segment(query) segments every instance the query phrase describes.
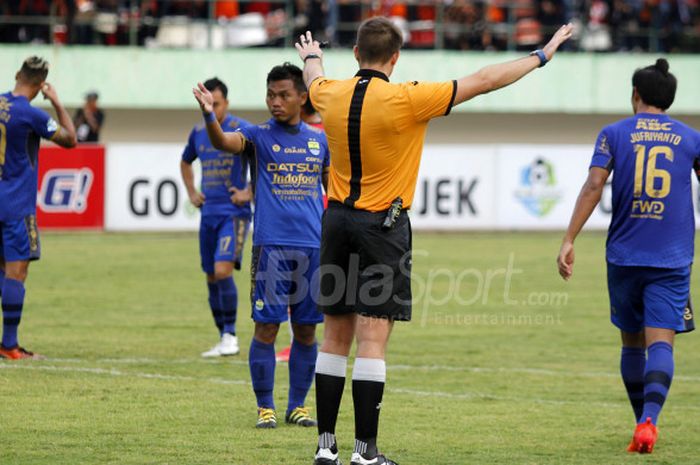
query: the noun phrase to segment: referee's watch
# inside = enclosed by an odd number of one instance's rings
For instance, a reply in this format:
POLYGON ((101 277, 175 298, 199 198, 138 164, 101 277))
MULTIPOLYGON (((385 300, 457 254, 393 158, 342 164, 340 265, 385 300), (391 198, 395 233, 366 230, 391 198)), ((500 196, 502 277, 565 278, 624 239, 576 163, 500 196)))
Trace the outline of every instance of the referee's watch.
POLYGON ((532 56, 536 56, 538 57, 540 61, 540 65, 539 66, 540 68, 546 65, 548 61, 548 60, 545 54, 541 49, 538 49, 533 51, 528 55, 532 56))

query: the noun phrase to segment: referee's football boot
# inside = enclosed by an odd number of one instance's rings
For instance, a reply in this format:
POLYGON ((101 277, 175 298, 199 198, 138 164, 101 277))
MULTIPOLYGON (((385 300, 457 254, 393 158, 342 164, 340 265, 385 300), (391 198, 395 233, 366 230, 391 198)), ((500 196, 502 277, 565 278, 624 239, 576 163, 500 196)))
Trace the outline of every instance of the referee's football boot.
POLYGON ((351 455, 351 465, 397 465, 399 464, 387 458, 383 455, 379 454, 372 458, 367 458, 360 454, 356 452, 351 455))
POLYGON ((333 446, 333 448, 317 448, 317 450, 313 464, 314 465, 342 465, 342 464, 338 457, 339 456, 338 451, 336 446, 333 446))
POLYGON ((256 428, 265 429, 272 429, 277 427, 277 423, 275 410, 270 408, 266 408, 258 407, 258 419, 256 424, 256 428))
POLYGON ((310 416, 308 407, 300 406, 294 409, 286 414, 285 419, 286 424, 292 424, 304 427, 313 427, 317 426, 317 422, 310 416))

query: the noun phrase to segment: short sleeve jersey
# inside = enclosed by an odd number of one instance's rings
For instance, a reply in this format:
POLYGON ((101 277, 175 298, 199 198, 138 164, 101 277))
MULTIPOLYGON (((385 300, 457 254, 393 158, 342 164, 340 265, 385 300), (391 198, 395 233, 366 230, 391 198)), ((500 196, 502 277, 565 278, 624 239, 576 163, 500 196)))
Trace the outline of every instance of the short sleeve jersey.
POLYGON ((607 240, 607 261, 618 266, 640 266, 664 268, 676 268, 689 266, 693 262, 695 229, 692 196, 691 173, 697 168, 700 155, 700 133, 665 114, 649 114, 641 113, 604 128, 598 137, 590 166, 612 170, 612 217, 607 240))
POLYGON ((29 100, 23 96, 15 96, 9 92, 0 95, 0 222, 21 219, 36 213, 37 186, 38 180, 38 155, 41 138, 50 139, 56 134, 59 128, 57 122, 44 111, 31 106, 29 100))
POLYGON ((313 81, 309 90, 312 103, 321 115, 332 156, 329 181, 329 199, 343 203, 353 208, 371 211, 385 211, 396 197, 402 197, 404 208, 410 208, 413 200, 422 150, 428 123, 432 118, 449 114, 456 94, 456 81, 436 83, 422 82, 390 83, 387 76, 378 71, 362 69, 354 78, 345 80, 333 80, 321 77, 313 81))
POLYGON ((321 239, 321 218, 323 211, 323 186, 322 182, 324 169, 329 165, 329 153, 326 138, 322 130, 310 126, 303 122, 294 126, 282 124, 270 119, 267 123, 242 129, 241 132, 249 143, 255 144, 255 156, 252 168, 255 188, 255 204, 253 245, 272 245, 319 248, 321 239))
MULTIPOLYGON (((191 132, 182 155, 182 160, 190 164, 199 158, 202 168, 201 190, 205 197, 205 201, 202 207, 202 216, 230 216, 246 218, 251 218, 251 208, 249 202, 243 206, 237 206, 231 202, 229 188, 245 189, 247 185, 247 170, 245 164, 241 158, 230 153, 220 151, 212 146, 205 127, 203 124, 195 127, 191 132)), ((248 121, 227 114, 221 126, 224 132, 233 132, 252 125, 248 121)))

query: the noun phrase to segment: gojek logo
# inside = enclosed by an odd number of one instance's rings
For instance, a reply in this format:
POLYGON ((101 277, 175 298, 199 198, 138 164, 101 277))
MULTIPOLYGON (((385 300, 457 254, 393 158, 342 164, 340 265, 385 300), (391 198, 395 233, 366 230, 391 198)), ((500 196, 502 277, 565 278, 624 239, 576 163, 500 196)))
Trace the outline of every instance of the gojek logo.
POLYGON ((47 212, 64 213, 81 213, 85 211, 88 205, 88 198, 94 177, 93 172, 89 169, 83 168, 81 169, 61 169, 49 170, 45 175, 43 179, 39 195, 39 204, 42 209, 47 212))
POLYGON ((515 195, 530 213, 539 217, 544 217, 551 211, 561 198, 562 194, 560 188, 558 190, 553 165, 543 158, 538 157, 530 164, 524 167, 521 171, 520 187, 515 191, 515 195))

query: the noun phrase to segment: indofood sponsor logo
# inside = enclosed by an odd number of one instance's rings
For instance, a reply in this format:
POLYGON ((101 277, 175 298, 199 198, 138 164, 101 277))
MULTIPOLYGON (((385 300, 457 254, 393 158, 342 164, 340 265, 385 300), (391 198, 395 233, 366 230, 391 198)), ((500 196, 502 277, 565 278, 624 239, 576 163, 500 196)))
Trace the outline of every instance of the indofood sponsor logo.
POLYGON ((558 188, 555 174, 554 167, 550 162, 543 158, 539 157, 529 164, 521 169, 520 186, 515 192, 516 197, 532 215, 539 217, 543 217, 549 214, 562 197, 562 190, 558 188))

